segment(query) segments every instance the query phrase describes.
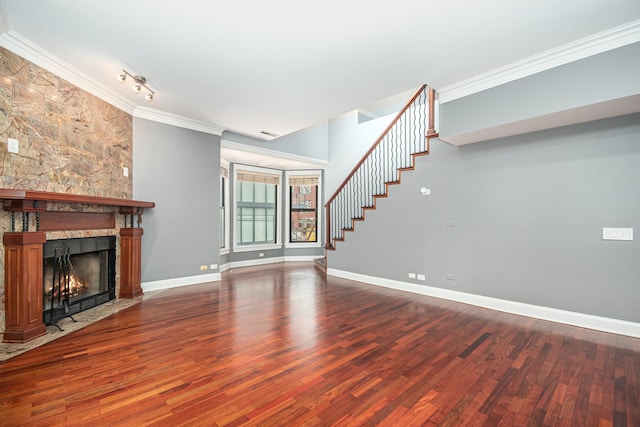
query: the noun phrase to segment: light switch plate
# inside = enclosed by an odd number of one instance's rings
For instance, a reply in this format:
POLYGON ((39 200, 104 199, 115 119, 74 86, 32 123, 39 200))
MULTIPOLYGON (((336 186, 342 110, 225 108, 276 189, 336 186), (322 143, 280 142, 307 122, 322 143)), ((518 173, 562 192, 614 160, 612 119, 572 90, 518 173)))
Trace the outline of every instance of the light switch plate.
POLYGON ((8 144, 8 152, 18 154, 19 152, 19 141, 16 139, 12 138, 8 138, 7 142, 8 144))

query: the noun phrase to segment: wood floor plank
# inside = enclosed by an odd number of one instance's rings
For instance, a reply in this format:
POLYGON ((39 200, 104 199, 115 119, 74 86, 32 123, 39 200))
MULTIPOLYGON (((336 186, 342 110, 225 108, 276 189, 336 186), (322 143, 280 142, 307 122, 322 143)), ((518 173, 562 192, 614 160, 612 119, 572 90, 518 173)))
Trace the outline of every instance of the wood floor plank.
POLYGON ((0 426, 172 425, 235 426, 379 426, 557 426, 564 425, 607 426, 640 426, 640 340, 547 322, 373 286, 323 275, 310 262, 243 268, 223 273, 222 281, 170 289, 104 319, 0 364, 0 426))

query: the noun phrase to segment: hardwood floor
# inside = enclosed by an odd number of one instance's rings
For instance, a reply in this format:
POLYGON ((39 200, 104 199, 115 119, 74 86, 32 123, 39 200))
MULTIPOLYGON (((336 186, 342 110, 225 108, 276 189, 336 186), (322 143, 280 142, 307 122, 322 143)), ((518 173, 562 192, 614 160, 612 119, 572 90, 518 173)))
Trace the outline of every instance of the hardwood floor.
POLYGON ((252 425, 287 426, 307 425, 454 426, 640 426, 640 340, 511 315, 465 305, 324 276, 310 263, 248 267, 225 273, 222 281, 168 290, 98 322, 0 364, 0 426, 46 425, 51 426, 171 425, 222 426, 252 425))

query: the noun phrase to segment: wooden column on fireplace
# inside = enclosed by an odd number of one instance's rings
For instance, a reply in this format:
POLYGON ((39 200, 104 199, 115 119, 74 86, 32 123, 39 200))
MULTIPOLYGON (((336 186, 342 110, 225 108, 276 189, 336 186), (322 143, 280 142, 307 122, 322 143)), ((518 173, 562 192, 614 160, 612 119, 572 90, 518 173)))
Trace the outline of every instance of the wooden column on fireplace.
POLYGON ((6 232, 3 237, 3 242, 5 246, 5 323, 4 342, 25 342, 45 334, 46 330, 43 321, 43 300, 42 296, 43 266, 43 244, 46 240, 45 232, 6 232))
POLYGON ((118 207, 120 213, 130 218, 130 225, 120 229, 121 246, 120 261, 120 298, 133 298, 142 294, 141 281, 141 219, 144 208, 153 208, 155 203, 141 201, 26 190, 0 189, 0 198, 3 202, 3 210, 11 212, 11 231, 4 234, 3 241, 5 248, 5 313, 6 323, 3 341, 8 342, 25 342, 45 334, 46 330, 43 320, 43 245, 46 241, 46 231, 57 231, 103 229, 116 229, 115 212, 100 213, 77 211, 47 211, 47 202, 118 207), (30 230, 32 222, 30 215, 35 215, 35 230, 30 230), (20 231, 15 230, 16 220, 21 224, 20 231), (137 216, 137 222, 134 226, 133 215, 137 216))

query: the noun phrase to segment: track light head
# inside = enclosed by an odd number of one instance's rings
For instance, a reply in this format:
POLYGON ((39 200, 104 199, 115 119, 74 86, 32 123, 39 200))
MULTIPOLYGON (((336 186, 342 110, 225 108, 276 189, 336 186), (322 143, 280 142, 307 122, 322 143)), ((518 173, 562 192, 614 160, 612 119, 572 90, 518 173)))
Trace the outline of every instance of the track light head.
POLYGON ((134 81, 137 83, 141 85, 144 85, 146 82, 146 78, 143 76, 135 75, 137 76, 133 76, 134 81))
POLYGON ((145 97, 148 102, 151 102, 152 101, 154 96, 153 95, 152 93, 147 93, 145 97))
POLYGON ((126 79, 127 73, 126 75, 125 71, 123 71, 117 76, 118 80, 120 83, 124 83, 126 79))

